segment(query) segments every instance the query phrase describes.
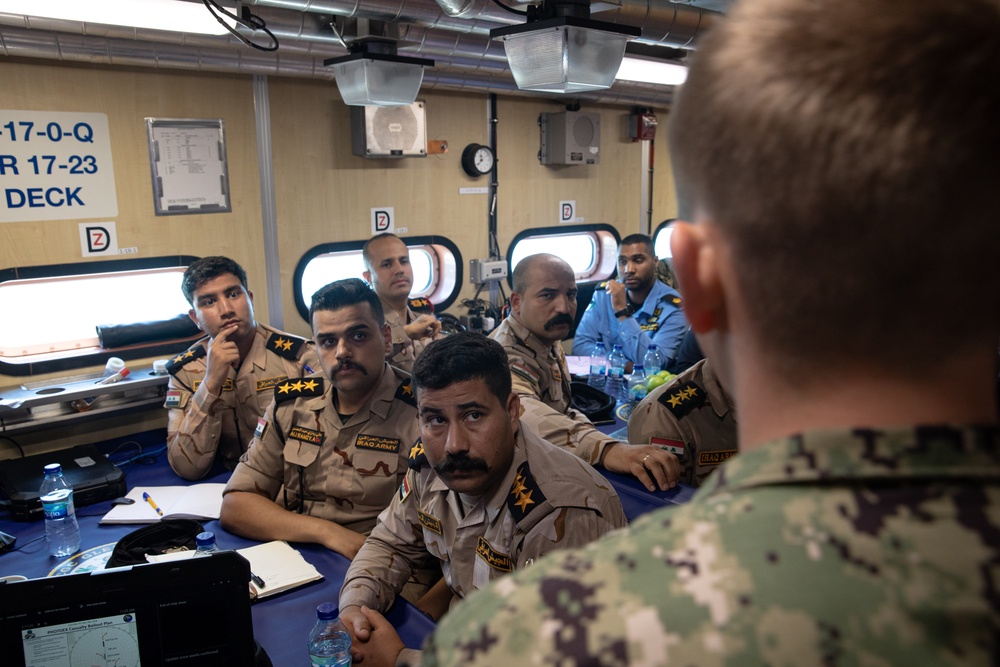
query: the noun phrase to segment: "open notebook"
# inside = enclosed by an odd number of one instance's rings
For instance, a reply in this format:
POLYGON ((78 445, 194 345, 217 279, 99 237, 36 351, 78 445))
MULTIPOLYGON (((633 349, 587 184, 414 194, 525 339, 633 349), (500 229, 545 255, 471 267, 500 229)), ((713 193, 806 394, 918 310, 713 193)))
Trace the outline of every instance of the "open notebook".
POLYGON ((129 505, 116 505, 100 520, 101 524, 140 524, 155 523, 165 517, 201 520, 219 519, 221 513, 222 493, 225 487, 225 483, 204 483, 185 486, 135 487, 125 496, 135 502, 129 505), (161 517, 152 504, 143 497, 144 492, 163 513, 161 517))

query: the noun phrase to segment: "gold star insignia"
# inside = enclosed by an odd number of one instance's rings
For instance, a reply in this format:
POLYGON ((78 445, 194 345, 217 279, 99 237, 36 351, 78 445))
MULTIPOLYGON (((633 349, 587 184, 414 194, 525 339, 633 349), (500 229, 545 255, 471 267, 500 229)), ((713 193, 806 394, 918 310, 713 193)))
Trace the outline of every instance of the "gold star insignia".
POLYGON ((281 349, 284 345, 286 341, 281 337, 279 337, 275 342, 275 348, 277 349, 281 349))
POLYGON ((291 388, 290 384, 286 382, 278 387, 279 393, 288 393, 291 388))
POLYGON ((178 363, 184 359, 183 355, 179 355, 171 360, 173 361, 171 362, 178 363))
POLYGON ((183 356, 183 358, 188 358, 193 357, 195 353, 194 352, 193 350, 188 350, 183 356))
POLYGON ((688 398, 692 398, 697 395, 697 389, 693 387, 689 387, 689 388, 685 390, 686 397, 688 398))
POLYGON ((519 476, 515 478, 515 482, 510 495, 516 496, 522 493, 525 489, 524 481, 522 477, 519 476))
POLYGON ((403 394, 406 395, 412 395, 412 389, 411 385, 408 383, 403 385, 402 390, 403 394))
POLYGON ((311 391, 315 389, 318 383, 314 380, 309 380, 309 381, 302 383, 303 389, 311 391))
POLYGON ((293 345, 293 342, 289 340, 285 342, 282 346, 284 351, 289 351, 293 345))
POLYGON ((684 392, 679 392, 678 394, 672 395, 668 400, 672 407, 677 407, 681 403, 682 403, 685 398, 684 392))
POLYGON ((408 458, 415 458, 419 456, 424 453, 424 448, 421 442, 412 447, 408 458))
POLYGON ((301 392, 302 388, 303 388, 303 384, 301 381, 297 381, 295 384, 291 385, 291 389, 297 392, 301 392))
POLYGON ((533 491, 529 491, 526 493, 522 493, 519 497, 518 501, 515 502, 515 505, 519 506, 523 513, 526 509, 527 505, 535 503, 531 498, 533 491))

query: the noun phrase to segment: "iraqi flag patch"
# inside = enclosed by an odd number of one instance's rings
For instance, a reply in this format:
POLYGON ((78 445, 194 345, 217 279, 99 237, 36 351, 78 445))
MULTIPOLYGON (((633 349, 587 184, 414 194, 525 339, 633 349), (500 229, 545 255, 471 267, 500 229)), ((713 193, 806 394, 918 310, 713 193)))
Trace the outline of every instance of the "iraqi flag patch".
POLYGON ((685 450, 685 443, 682 441, 656 437, 652 437, 650 444, 654 446, 658 446, 662 449, 670 452, 679 457, 683 457, 685 450))

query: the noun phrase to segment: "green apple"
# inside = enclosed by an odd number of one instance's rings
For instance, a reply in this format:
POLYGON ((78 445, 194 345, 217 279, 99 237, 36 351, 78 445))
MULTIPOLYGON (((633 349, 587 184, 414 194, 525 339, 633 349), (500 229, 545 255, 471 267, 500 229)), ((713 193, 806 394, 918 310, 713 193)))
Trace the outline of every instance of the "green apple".
POLYGON ((672 375, 669 371, 665 370, 662 370, 657 373, 658 376, 666 378, 667 377, 672 376, 672 375))
POLYGON ((648 379, 646 384, 647 388, 647 391, 652 391, 657 387, 665 384, 666 380, 665 378, 657 374, 652 376, 648 379))

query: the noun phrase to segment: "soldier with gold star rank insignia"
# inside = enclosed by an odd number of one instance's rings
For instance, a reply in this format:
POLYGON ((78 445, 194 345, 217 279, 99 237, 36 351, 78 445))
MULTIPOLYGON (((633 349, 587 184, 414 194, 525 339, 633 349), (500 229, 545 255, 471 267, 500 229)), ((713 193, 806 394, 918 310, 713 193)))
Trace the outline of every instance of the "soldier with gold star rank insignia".
POLYGON ((707 359, 699 362, 667 384, 657 387, 634 408, 628 420, 628 438, 630 442, 651 444, 675 453, 681 462, 681 482, 698 486, 721 464, 738 453, 736 411, 731 398, 707 359))
POLYGON ((386 321, 391 329, 392 350, 388 358, 389 363, 410 373, 415 359, 431 341, 441 338, 441 322, 433 315, 433 304, 426 298, 409 299, 413 278, 408 248, 402 240, 390 232, 373 236, 364 246, 362 253, 366 269, 363 275, 382 301, 386 321))
POLYGON ((185 270, 181 288, 191 307, 188 315, 208 336, 168 362, 167 369, 170 375, 164 407, 168 409, 167 455, 172 469, 183 478, 193 480, 205 477, 218 459, 229 469, 234 468, 251 438, 259 420, 272 399, 274 387, 288 379, 296 379, 312 372, 319 362, 311 342, 274 329, 255 321, 252 292, 247 289, 246 273, 240 265, 228 258, 214 256, 196 260, 185 270))
POLYGON ((611 487, 595 470, 573 455, 539 438, 519 422, 519 398, 512 390, 506 354, 501 345, 477 333, 463 332, 430 344, 415 364, 413 380, 418 402, 421 442, 411 453, 412 468, 349 569, 340 596, 341 618, 355 637, 352 651, 363 655, 364 664, 394 664, 404 647, 380 613, 386 611, 412 570, 430 557, 439 560, 454 604, 490 582, 556 549, 583 545, 627 523, 619 499, 611 487))
POLYGON ((409 376, 385 362, 390 336, 378 297, 362 280, 355 278, 333 282, 313 294, 310 317, 322 372, 277 385, 272 392, 273 402, 264 415, 250 445, 226 486, 220 520, 226 529, 251 539, 314 542, 351 558, 356 554, 379 514, 392 500, 407 470, 407 457, 420 434, 409 376))

